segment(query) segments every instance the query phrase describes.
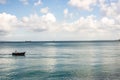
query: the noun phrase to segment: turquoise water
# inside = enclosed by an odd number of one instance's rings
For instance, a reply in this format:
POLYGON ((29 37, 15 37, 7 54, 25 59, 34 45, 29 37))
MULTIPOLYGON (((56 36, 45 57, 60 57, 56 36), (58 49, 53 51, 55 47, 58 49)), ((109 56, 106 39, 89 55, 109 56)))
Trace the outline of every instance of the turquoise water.
POLYGON ((19 43, 15 42, 17 43, 0 43, 0 80, 120 80, 120 42, 50 42, 24 43, 19 43), (13 56, 10 54, 16 50, 19 51, 26 51, 26 56, 13 56))

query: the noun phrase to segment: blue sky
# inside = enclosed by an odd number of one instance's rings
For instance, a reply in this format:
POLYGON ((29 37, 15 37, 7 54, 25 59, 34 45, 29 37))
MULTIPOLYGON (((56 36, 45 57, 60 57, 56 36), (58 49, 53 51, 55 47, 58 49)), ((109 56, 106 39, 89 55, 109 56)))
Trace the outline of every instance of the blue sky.
POLYGON ((120 0, 0 0, 0 23, 1 21, 0 28, 0 40, 18 40, 16 41, 23 40, 103 40, 116 39, 120 38, 120 12, 118 8, 120 7, 120 0))

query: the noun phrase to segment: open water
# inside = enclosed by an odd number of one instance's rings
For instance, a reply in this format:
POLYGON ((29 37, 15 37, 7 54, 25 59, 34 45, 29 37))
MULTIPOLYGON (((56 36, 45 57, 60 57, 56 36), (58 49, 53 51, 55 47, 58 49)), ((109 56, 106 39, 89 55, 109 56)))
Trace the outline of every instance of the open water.
POLYGON ((114 42, 25 42, 8 42, 0 43, 0 80, 120 80, 120 42, 116 42, 112 41, 114 42), (13 56, 10 54, 16 50, 19 51, 26 51, 26 55, 24 56, 13 56))

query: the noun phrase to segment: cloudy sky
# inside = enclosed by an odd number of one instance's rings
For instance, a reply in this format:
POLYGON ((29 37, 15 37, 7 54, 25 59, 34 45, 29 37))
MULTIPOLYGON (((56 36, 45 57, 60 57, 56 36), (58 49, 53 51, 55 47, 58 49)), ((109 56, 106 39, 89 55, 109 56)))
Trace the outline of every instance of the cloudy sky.
POLYGON ((22 41, 29 40, 41 40, 39 41, 48 40, 103 40, 116 39, 120 38, 120 0, 0 0, 0 39, 1 41, 6 40, 19 41, 24 40, 22 41))

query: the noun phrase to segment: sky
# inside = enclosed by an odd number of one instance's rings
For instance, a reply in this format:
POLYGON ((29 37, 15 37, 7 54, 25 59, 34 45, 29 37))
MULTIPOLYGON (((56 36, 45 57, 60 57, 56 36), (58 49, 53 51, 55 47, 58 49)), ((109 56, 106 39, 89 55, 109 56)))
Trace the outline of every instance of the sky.
POLYGON ((119 39, 120 37, 120 9, 119 11, 120 5, 120 0, 0 0, 0 41, 24 41, 28 40, 33 41, 53 41, 58 40, 56 41, 65 40, 112 40, 119 39))

